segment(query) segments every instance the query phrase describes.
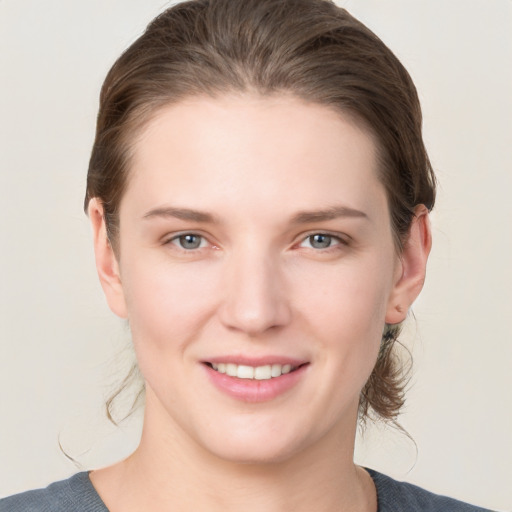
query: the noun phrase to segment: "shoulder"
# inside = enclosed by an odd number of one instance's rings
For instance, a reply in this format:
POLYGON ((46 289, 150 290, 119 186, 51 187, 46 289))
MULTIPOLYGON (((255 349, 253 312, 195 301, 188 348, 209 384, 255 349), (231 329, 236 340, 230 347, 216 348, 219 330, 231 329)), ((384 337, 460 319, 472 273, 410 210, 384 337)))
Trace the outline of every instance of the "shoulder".
POLYGON ((379 512, 491 512, 490 510, 470 505, 454 499, 432 493, 412 484, 397 481, 385 475, 370 469, 368 469, 377 489, 379 508, 379 512))
POLYGON ((68 479, 53 483, 44 489, 33 490, 14 495, 0 500, 0 512, 68 512, 72 510, 74 512, 109 512, 106 508, 91 483, 87 472, 81 472, 68 479))

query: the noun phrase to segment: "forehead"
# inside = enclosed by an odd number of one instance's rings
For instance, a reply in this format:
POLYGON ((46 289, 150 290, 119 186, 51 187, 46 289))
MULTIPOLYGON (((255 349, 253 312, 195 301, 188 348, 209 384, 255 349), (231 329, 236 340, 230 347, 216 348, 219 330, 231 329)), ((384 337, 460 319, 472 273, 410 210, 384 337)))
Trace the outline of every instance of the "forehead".
POLYGON ((150 208, 166 202, 180 202, 217 210, 230 206, 275 209, 321 207, 342 203, 348 206, 376 210, 382 207, 383 189, 377 178, 376 147, 372 137, 358 122, 327 107, 284 95, 264 97, 249 94, 216 98, 202 97, 192 98, 160 109, 144 128, 134 144, 126 197, 121 204, 136 201, 140 208, 150 208))

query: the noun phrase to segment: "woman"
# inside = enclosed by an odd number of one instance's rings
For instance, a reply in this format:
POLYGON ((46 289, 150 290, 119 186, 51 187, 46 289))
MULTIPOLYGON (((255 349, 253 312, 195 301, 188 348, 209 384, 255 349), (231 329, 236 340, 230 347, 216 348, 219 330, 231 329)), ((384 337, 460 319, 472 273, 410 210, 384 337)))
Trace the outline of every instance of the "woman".
POLYGON ((199 0, 180 4, 161 14, 114 65, 103 86, 95 141, 90 162, 85 205, 93 226, 97 270, 111 311, 129 321, 146 395, 144 427, 140 445, 130 457, 108 468, 76 475, 67 481, 1 501, 0 510, 197 510, 317 510, 322 511, 483 510, 407 485, 353 464, 356 423, 371 415, 394 422, 403 403, 403 373, 394 351, 401 324, 422 288, 431 241, 428 213, 434 205, 435 181, 421 136, 421 113, 415 88, 405 69, 379 39, 345 11, 324 0, 199 0))

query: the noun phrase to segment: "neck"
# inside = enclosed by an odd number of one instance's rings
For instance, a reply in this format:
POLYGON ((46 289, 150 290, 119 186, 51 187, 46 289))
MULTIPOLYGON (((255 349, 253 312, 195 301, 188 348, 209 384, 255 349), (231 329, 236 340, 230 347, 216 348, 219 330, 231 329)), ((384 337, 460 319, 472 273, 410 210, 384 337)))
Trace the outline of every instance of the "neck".
POLYGON ((212 512, 251 511, 283 512, 290 510, 297 512, 314 510, 324 512, 359 511, 375 511, 377 507, 374 487, 369 474, 353 464, 353 452, 357 417, 351 418, 346 427, 330 433, 306 449, 277 461, 239 462, 222 459, 195 443, 179 428, 154 428, 161 423, 160 411, 148 403, 140 446, 128 459, 110 468, 93 473, 90 478, 111 512, 149 509, 158 512, 177 510, 207 510, 212 512))

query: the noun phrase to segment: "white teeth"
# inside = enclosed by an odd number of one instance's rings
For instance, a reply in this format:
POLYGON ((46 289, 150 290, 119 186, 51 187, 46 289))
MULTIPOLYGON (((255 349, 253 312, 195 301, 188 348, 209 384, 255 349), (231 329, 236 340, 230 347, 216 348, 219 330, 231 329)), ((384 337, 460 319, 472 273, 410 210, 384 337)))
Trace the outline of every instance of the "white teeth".
POLYGON ((282 371, 282 365, 278 364, 273 364, 271 368, 271 377, 277 377, 281 375, 282 371))
POLYGON ((282 365, 280 364, 267 365, 255 367, 244 365, 238 365, 231 363, 219 363, 217 364, 211 363, 211 367, 220 373, 224 373, 232 377, 243 379, 268 380, 291 372, 294 368, 289 364, 282 365))
POLYGON ((264 366, 256 367, 254 371, 254 378, 258 380, 267 380, 271 378, 272 377, 271 372, 271 365, 268 365, 264 366))
POLYGON ((226 365, 226 374, 230 376, 236 377, 237 375, 237 365, 229 363, 227 364, 226 365))
POLYGON ((237 377, 243 379, 253 379, 254 377, 254 368, 250 366, 238 365, 237 372, 237 377))

